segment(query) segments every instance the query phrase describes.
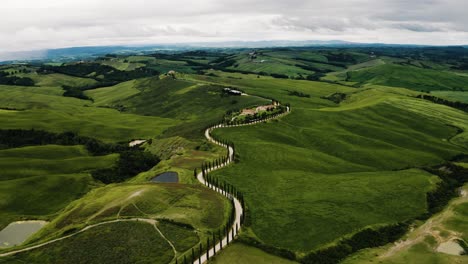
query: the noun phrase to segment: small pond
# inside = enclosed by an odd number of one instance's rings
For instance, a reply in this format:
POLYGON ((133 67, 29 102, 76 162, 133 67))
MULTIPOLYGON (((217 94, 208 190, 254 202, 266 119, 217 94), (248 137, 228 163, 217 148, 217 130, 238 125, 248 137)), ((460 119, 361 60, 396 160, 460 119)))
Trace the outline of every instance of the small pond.
POLYGON ((21 244, 32 235, 48 223, 45 221, 39 221, 33 220, 35 221, 19 221, 10 223, 7 227, 0 231, 0 248, 6 248, 21 244))
POLYGON ((154 182, 173 183, 177 183, 178 181, 178 173, 169 171, 170 172, 165 172, 156 176, 150 180, 152 181, 150 182, 154 182))
POLYGON ((438 248, 437 249, 438 252, 440 252, 452 255, 461 255, 465 253, 464 250, 457 241, 451 240, 453 241, 448 241, 440 244, 438 248))

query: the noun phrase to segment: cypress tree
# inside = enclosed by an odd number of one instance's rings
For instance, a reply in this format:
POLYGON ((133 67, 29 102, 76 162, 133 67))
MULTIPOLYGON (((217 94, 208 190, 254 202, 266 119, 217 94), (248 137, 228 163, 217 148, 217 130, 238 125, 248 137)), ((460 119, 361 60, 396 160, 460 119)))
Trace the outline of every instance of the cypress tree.
POLYGON ((227 245, 229 245, 229 231, 228 227, 226 227, 226 231, 227 245))
POLYGON ((216 253, 216 244, 215 233, 213 233, 213 255, 217 254, 216 253))
POLYGON ((218 229, 218 235, 220 242, 220 249, 222 249, 223 245, 222 247, 222 242, 223 238, 222 238, 220 229, 218 229))
POLYGON ((202 264, 201 260, 202 250, 202 246, 200 242, 199 247, 199 258, 198 256, 199 260, 199 264, 202 264))
POLYGON ((207 260, 209 260, 209 250, 210 248, 209 237, 207 237, 207 260))

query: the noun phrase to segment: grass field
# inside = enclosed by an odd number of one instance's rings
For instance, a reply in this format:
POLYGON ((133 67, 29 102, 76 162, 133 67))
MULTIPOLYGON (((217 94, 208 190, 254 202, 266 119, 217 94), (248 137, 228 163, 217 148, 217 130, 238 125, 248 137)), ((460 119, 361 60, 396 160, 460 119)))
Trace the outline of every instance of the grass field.
POLYGON ((68 230, 80 229, 86 225, 122 218, 141 217, 139 218, 167 219, 191 225, 202 233, 216 229, 223 224, 230 209, 230 204, 219 195, 200 186, 179 184, 162 184, 146 183, 144 184, 128 184, 110 185, 92 190, 84 197, 69 204, 60 215, 38 233, 31 241, 36 241, 51 237, 58 237, 68 230))
POLYGON ((118 84, 114 86, 101 88, 85 91, 85 95, 86 95, 94 99, 94 105, 99 106, 112 106, 129 97, 139 93, 140 91, 135 88, 135 80, 125 82, 118 84))
POLYGON ((151 224, 140 222, 117 222, 96 227, 58 243, 51 244, 41 248, 25 253, 21 253, 12 257, 1 259, 0 263, 52 263, 56 264, 61 263, 123 263, 167 263, 173 258, 174 254, 168 242, 164 240, 151 224))
POLYGON ((468 92, 458 91, 432 91, 431 94, 438 97, 445 98, 449 100, 462 102, 467 103, 468 103, 468 92))
POLYGON ((101 61, 99 62, 103 65, 106 65, 114 68, 118 70, 125 71, 131 71, 141 67, 145 66, 145 64, 136 62, 129 61, 125 61, 125 59, 116 59, 112 58, 112 59, 101 61))
MULTIPOLYGON (((155 116, 176 121, 172 123, 173 126, 164 133, 164 136, 180 136, 191 139, 199 139, 203 137, 203 130, 209 125, 220 120, 228 110, 240 109, 250 106, 267 103, 269 101, 257 97, 239 96, 222 96, 221 92, 224 87, 213 85, 201 85, 196 82, 181 80, 175 80, 171 78, 165 78, 161 80, 157 78, 149 78, 138 81, 132 89, 140 90, 141 92, 124 100, 117 99, 120 104, 126 107, 129 112, 139 115, 150 116, 155 116)), ((99 96, 109 98, 108 94, 116 95, 110 88, 103 88, 108 89, 105 93, 97 94, 93 94, 99 102, 99 96)))
POLYGON ((39 74, 33 73, 31 74, 24 74, 25 77, 29 77, 34 80, 36 85, 40 86, 51 87, 59 87, 63 85, 79 87, 88 85, 92 85, 97 83, 97 81, 93 79, 76 77, 63 74, 54 73, 52 74, 39 74))
MULTIPOLYGON (((215 134, 235 142, 240 163, 213 174, 231 183, 245 193, 254 234, 263 242, 299 252, 307 252, 367 226, 402 221, 422 214, 426 210, 425 193, 434 186, 436 178, 421 170, 405 168, 419 167, 440 163, 464 150, 447 142, 457 131, 445 125, 449 121, 430 118, 421 106, 428 103, 390 92, 384 95, 380 90, 374 98, 362 95, 339 107, 319 98, 330 86, 335 90, 353 91, 331 85, 308 83, 293 81, 280 81, 261 80, 250 82, 256 92, 266 93, 266 88, 276 98, 290 103, 294 106, 292 113, 276 122, 254 126, 215 130, 215 134), (311 98, 288 97, 282 90, 289 87, 311 94, 311 98), (405 107, 422 104, 417 110, 407 111, 403 105, 396 107, 392 100, 406 99, 405 107), (283 88, 275 90, 276 86, 283 88)), ((446 117, 459 118, 458 125, 462 124, 466 115, 441 108, 446 117)), ((237 84, 245 86, 244 80, 235 80, 237 84)), ((332 94, 333 89, 327 91, 332 94)))
POLYGON ((468 80, 468 77, 458 75, 453 73, 428 69, 424 69, 412 66, 406 66, 391 64, 384 64, 378 66, 349 72, 347 81, 356 82, 362 85, 369 84, 383 85, 397 87, 404 87, 409 89, 426 91, 441 90, 466 90, 466 84, 468 80))
POLYGON ((63 97, 59 95, 55 94, 56 89, 52 88, 23 87, 3 86, 0 90, 0 107, 18 109, 24 110, 22 111, 7 111, 0 114, 3 129, 28 129, 32 128, 56 132, 74 131, 82 135, 97 138, 106 141, 127 141, 136 138, 148 138, 154 136, 160 135, 162 131, 171 126, 177 125, 178 121, 170 119, 158 117, 149 117, 126 113, 121 113, 114 109, 98 107, 90 107, 91 102, 68 97, 63 97))
POLYGON ((247 263, 264 264, 292 264, 296 262, 285 259, 272 255, 268 254, 261 250, 241 243, 234 243, 225 249, 218 255, 207 263, 220 264, 243 264, 247 263))
POLYGON ((93 169, 111 167, 118 158, 118 154, 103 156, 90 156, 84 146, 68 146, 46 145, 0 150, 0 164, 1 170, 0 179, 1 183, 0 188, 0 229, 12 221, 20 219, 42 218, 49 219, 73 200, 85 194, 95 184, 88 172, 93 169))

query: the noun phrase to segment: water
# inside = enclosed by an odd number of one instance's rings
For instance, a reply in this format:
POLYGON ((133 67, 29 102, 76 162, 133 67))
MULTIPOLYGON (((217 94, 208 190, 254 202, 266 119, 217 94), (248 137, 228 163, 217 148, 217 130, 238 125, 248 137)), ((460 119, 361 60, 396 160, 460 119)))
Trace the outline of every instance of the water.
POLYGON ((32 235, 35 233, 45 225, 48 223, 45 221, 37 221, 19 221, 10 223, 7 227, 0 231, 0 248, 6 248, 21 244, 32 235))
POLYGON ((463 248, 457 242, 452 240, 453 241, 448 241, 440 244, 438 248, 437 249, 438 252, 440 252, 453 255, 461 255, 464 253, 465 253, 463 248))
POLYGON ((178 181, 178 173, 176 172, 172 172, 168 171, 170 172, 165 172, 161 174, 160 174, 155 177, 151 179, 151 182, 156 182, 173 183, 177 183, 178 181))

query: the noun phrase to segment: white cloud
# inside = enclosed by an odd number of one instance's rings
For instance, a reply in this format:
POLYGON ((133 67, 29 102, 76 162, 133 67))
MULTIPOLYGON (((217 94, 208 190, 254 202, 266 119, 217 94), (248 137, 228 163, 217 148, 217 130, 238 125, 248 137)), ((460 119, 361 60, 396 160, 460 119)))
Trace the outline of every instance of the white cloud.
POLYGON ((3 0, 0 12, 0 51, 26 50, 88 45, 148 44, 186 42, 240 40, 311 40, 338 39, 361 42, 408 43, 423 44, 468 44, 468 17, 465 13, 468 8, 468 0, 384 0, 380 1, 368 0, 259 0, 255 1, 239 0, 173 0, 169 1, 123 0, 3 0))

